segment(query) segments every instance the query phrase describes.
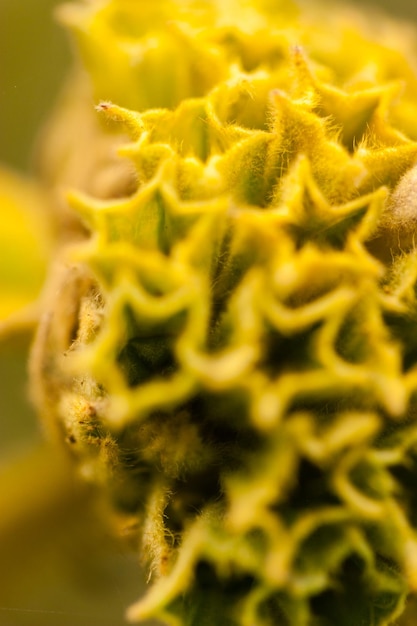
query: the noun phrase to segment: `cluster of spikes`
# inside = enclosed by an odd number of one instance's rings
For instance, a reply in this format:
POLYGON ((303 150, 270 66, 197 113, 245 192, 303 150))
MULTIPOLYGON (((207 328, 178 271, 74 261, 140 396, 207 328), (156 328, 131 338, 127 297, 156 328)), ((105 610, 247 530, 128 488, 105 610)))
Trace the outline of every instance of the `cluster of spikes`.
POLYGON ((402 613, 408 594, 417 589, 417 402, 417 260, 413 241, 415 197, 417 78, 400 54, 371 40, 354 26, 324 25, 295 15, 293 7, 266 2, 220 7, 216 2, 152 3, 111 0, 67 7, 63 15, 73 26, 99 105, 103 133, 125 133, 131 138, 118 152, 133 165, 135 191, 121 198, 97 199, 76 191, 69 202, 91 235, 65 250, 65 269, 61 271, 33 352, 34 392, 46 422, 73 454, 82 476, 104 488, 121 519, 134 519, 140 555, 149 571, 150 591, 127 611, 132 622, 155 618, 176 626, 323 626, 387 626, 402 613))

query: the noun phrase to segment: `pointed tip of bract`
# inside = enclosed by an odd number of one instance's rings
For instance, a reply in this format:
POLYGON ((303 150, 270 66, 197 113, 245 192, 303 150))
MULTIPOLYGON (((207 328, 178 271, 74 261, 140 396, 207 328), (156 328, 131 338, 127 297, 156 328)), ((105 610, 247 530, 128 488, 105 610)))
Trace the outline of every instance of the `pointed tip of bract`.
POLYGON ((141 115, 138 113, 117 105, 109 101, 101 101, 95 108, 97 112, 104 115, 109 120, 122 124, 125 129, 131 137, 133 139, 137 139, 141 134, 144 128, 141 119, 141 115))

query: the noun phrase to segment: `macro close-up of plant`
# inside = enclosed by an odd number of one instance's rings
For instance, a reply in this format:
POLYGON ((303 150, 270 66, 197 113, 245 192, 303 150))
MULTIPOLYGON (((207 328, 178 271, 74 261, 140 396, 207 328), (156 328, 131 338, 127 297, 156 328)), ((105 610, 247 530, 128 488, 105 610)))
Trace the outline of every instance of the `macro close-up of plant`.
MULTIPOLYGON (((56 17, 70 37, 73 60, 58 99, 47 111, 36 142, 34 174, 24 178, 8 169, 0 170, 2 283, 0 346, 7 358, 29 336, 26 387, 45 443, 39 453, 4 474, 1 487, 0 557, 18 572, 17 545, 53 544, 67 566, 77 549, 90 555, 90 576, 99 585, 102 536, 136 564, 125 576, 134 592, 116 623, 187 626, 411 626, 416 623, 417 561, 417 54, 415 30, 375 9, 280 0, 75 0, 57 8, 56 17)), ((0 593, 0 623, 21 625, 0 593)), ((71 623, 88 624, 74 613, 71 623)), ((37 555, 27 571, 36 571, 37 555)))

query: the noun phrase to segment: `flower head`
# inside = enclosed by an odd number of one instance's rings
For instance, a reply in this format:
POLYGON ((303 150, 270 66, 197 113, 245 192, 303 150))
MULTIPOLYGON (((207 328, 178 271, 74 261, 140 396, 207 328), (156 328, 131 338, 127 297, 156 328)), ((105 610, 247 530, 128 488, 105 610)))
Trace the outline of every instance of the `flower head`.
POLYGON ((149 593, 128 611, 132 622, 154 616, 176 624, 219 623, 233 625, 387 624, 401 612, 407 593, 417 587, 414 485, 417 431, 414 418, 417 381, 415 324, 417 267, 408 197, 413 197, 417 151, 415 119, 417 78, 400 53, 364 34, 356 23, 323 26, 319 16, 300 15, 288 3, 156 2, 109 1, 68 7, 64 18, 72 24, 103 120, 99 133, 129 137, 118 153, 131 163, 129 184, 111 197, 72 192, 69 202, 90 235, 66 250, 64 267, 53 280, 53 296, 34 351, 33 370, 39 406, 55 433, 71 450, 84 477, 105 487, 117 513, 136 517, 141 552, 153 583, 149 593))

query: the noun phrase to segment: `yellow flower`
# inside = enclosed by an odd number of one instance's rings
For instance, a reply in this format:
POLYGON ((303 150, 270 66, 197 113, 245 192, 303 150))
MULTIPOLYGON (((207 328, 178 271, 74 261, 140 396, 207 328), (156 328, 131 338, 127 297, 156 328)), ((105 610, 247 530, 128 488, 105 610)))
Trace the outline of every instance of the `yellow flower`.
MULTIPOLYGON (((396 46, 406 46, 400 31, 387 23, 378 42, 355 15, 340 11, 334 20, 284 2, 162 1, 109 0, 68 6, 61 15, 73 28, 102 120, 100 127, 88 121, 75 152, 81 165, 93 155, 98 182, 108 170, 87 140, 110 137, 107 147, 126 139, 118 154, 129 162, 116 193, 111 186, 92 195, 90 180, 68 200, 89 235, 65 250, 61 267, 54 274, 32 360, 33 382, 40 412, 53 433, 71 449, 82 477, 104 488, 117 513, 137 522, 139 548, 154 586, 127 613, 132 622, 155 617, 171 624, 244 626, 387 625, 402 612, 407 594, 417 588, 417 550, 414 487, 417 474, 415 404, 417 385, 416 295, 417 265, 413 237, 417 148, 415 127, 417 78, 396 46)), ((64 115, 60 140, 73 156, 74 137, 65 142, 64 115)))

